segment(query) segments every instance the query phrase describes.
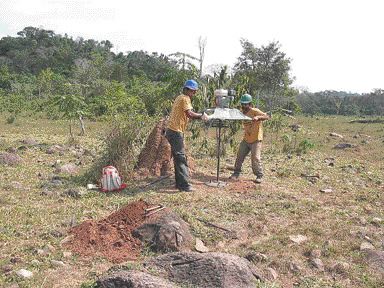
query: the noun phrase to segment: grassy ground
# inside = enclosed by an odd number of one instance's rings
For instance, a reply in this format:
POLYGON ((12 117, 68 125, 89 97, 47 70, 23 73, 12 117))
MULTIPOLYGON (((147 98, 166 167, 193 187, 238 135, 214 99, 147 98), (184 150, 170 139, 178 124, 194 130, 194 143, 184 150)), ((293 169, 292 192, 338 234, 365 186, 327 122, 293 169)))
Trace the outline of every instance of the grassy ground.
MULTIPOLYGON (((81 167, 80 176, 91 166, 95 157, 102 154, 105 123, 87 123, 87 136, 75 138, 78 144, 61 154, 46 154, 46 148, 55 144, 67 144, 68 128, 64 122, 30 118, 21 119, 13 124, 5 124, 4 119, 0 123, 0 153, 10 147, 18 148, 23 145, 20 140, 34 138, 40 145, 18 151, 24 162, 16 167, 0 166, 0 287, 69 287, 90 286, 93 280, 113 265, 104 259, 87 259, 66 253, 59 243, 66 237, 69 226, 87 219, 98 219, 106 216, 125 204, 141 198, 153 203, 160 203, 172 208, 189 223, 195 236, 200 238, 213 251, 227 252, 245 256, 251 253, 261 253, 266 256, 256 264, 262 269, 272 268, 279 274, 276 280, 261 287, 384 287, 383 274, 369 266, 360 248, 362 242, 368 240, 379 250, 383 250, 384 222, 383 198, 384 186, 384 129, 382 124, 370 124, 348 123, 351 118, 341 117, 329 117, 309 118, 300 117, 296 119, 283 118, 284 126, 277 131, 268 130, 264 144, 263 156, 265 172, 264 182, 260 185, 253 183, 249 157, 245 161, 244 172, 239 182, 227 181, 228 185, 222 188, 207 187, 204 182, 216 179, 216 157, 205 157, 215 153, 214 133, 208 133, 208 143, 204 143, 204 136, 189 142, 189 148, 195 157, 197 167, 192 181, 198 192, 185 194, 176 192, 172 178, 141 189, 137 188, 146 183, 131 183, 130 188, 122 193, 108 195, 93 191, 80 198, 67 197, 61 194, 66 190, 79 187, 78 177, 63 176, 67 180, 63 186, 44 188, 55 173, 53 165, 58 159, 63 163, 74 163, 81 167), (324 265, 324 271, 311 266, 310 253, 317 253, 324 265), (32 271, 35 275, 29 280, 20 279, 14 272, 23 268, 32 271), (234 231, 232 234, 206 225, 197 219, 197 217, 234 231), (295 235, 307 236, 307 241, 297 244, 289 239, 295 235), (351 143, 353 148, 333 149, 334 145, 344 142, 351 143), (75 153, 80 146, 92 152, 82 155, 75 153), (302 127, 296 133, 290 128, 290 124, 298 124, 302 127), (344 139, 328 135, 332 132, 343 135, 344 139), (63 267, 50 261, 59 260, 64 262, 63 267), (333 189, 331 193, 320 193, 325 188, 333 189)), ((221 175, 223 181, 230 175, 236 149, 236 145, 221 158, 221 175)), ((151 254, 145 252, 143 258, 151 254)))

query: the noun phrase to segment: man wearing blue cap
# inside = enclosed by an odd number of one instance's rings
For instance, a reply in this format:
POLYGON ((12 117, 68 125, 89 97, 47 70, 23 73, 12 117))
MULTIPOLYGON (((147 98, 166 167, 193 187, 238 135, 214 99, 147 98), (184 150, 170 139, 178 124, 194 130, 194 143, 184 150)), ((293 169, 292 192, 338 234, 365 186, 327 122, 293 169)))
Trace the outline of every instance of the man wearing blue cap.
POLYGON ((176 186, 180 191, 191 192, 193 191, 192 187, 189 182, 189 172, 184 146, 184 135, 189 119, 201 119, 207 122, 208 116, 204 113, 198 113, 194 112, 191 102, 191 98, 195 95, 198 89, 198 83, 194 80, 187 80, 184 85, 182 94, 176 98, 173 104, 166 132, 166 137, 170 144, 174 163, 176 186))

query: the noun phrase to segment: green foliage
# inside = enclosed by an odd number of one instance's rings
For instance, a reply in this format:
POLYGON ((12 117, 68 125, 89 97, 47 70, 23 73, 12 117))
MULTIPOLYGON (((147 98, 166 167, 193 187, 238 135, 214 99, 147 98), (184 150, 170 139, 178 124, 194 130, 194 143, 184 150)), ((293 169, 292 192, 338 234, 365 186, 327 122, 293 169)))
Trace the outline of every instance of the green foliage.
POLYGON ((83 98, 79 95, 73 94, 69 94, 67 95, 61 95, 55 96, 52 100, 51 105, 57 108, 57 110, 61 112, 61 117, 68 120, 72 120, 77 118, 81 115, 85 115, 85 111, 86 105, 83 98))
POLYGON ((80 95, 77 87, 68 83, 66 86, 66 94, 62 95, 57 95, 51 98, 47 102, 47 109, 46 111, 48 115, 52 114, 56 115, 60 118, 64 119, 69 120, 69 126, 70 140, 73 141, 74 137, 72 131, 72 124, 75 119, 81 120, 83 116, 88 114, 87 105, 84 100, 84 98, 80 95))
POLYGON ((94 288, 98 287, 98 286, 95 280, 89 280, 87 281, 82 283, 80 287, 81 288, 94 288))
POLYGON ((126 179, 128 179, 130 174, 134 171, 136 160, 154 124, 157 119, 151 118, 144 114, 127 114, 123 115, 120 115, 114 119, 114 121, 105 139, 105 153, 88 172, 85 178, 93 181, 97 181, 103 166, 112 165, 116 167, 121 175, 126 179))
POLYGON ((117 113, 128 113, 136 106, 142 112, 142 104, 149 115, 167 114, 170 110, 174 97, 180 93, 185 79, 198 79, 202 89, 196 95, 193 100, 193 106, 197 112, 213 106, 215 102, 213 91, 218 88, 234 88, 238 92, 234 102, 235 106, 242 94, 249 93, 254 96, 254 104, 264 110, 273 110, 280 108, 312 114, 323 113, 328 114, 361 115, 359 114, 384 115, 384 92, 379 88, 370 93, 361 95, 334 91, 326 91, 315 93, 304 92, 298 95, 298 91, 290 86, 293 79, 290 74, 291 61, 281 49, 279 42, 272 42, 265 46, 257 47, 246 39, 240 40, 243 50, 232 72, 231 67, 218 65, 211 75, 201 76, 201 67, 196 67, 195 63, 201 63, 202 59, 182 52, 177 52, 168 56, 161 54, 142 51, 131 51, 126 54, 120 53, 116 54, 111 51, 112 43, 107 40, 101 41, 79 38, 75 40, 67 35, 61 36, 53 31, 32 27, 26 27, 15 36, 3 37, 0 41, 0 87, 6 95, 13 94, 23 96, 25 103, 22 110, 42 111, 44 107, 38 99, 51 100, 59 95, 79 95, 88 107, 88 115, 96 117, 107 115, 109 117, 117 113), (68 93, 68 82, 77 89, 75 93, 68 93))
POLYGON ((247 40, 243 39, 241 43, 243 51, 235 66, 235 82, 241 83, 242 86, 246 85, 246 91, 252 95, 260 95, 262 100, 265 102, 269 110, 271 110, 277 107, 286 107, 288 102, 292 102, 294 91, 288 86, 292 84, 292 79, 289 74, 290 70, 290 65, 291 59, 287 58, 285 53, 281 51, 279 42, 272 42, 266 46, 261 46, 261 48, 255 47, 252 43, 247 40))
POLYGON ((169 104, 170 103, 166 100, 170 100, 168 95, 165 94, 166 84, 157 82, 152 82, 149 78, 145 76, 132 78, 128 83, 127 88, 128 94, 139 99, 145 106, 146 111, 150 115, 154 115, 157 113, 162 112, 163 109, 166 109, 169 104))
POLYGON ((18 94, 11 94, 9 95, 1 95, 0 98, 0 103, 2 111, 6 111, 6 112, 10 113, 10 115, 7 119, 7 123, 9 124, 14 123, 18 115, 23 111, 26 104, 25 99, 22 95, 18 94))
POLYGON ((114 116, 118 114, 126 114, 143 113, 145 108, 143 102, 137 97, 128 95, 125 88, 123 84, 118 82, 112 81, 108 86, 102 99, 106 107, 106 111, 105 115, 114 116))
POLYGON ((301 93, 297 96, 297 100, 304 113, 312 115, 319 114, 363 115, 384 115, 384 90, 376 89, 370 93, 360 95, 360 94, 335 91, 328 90, 314 93, 312 93, 305 91, 301 93))
POLYGON ((298 154, 306 154, 308 151, 309 150, 314 148, 315 146, 315 145, 312 141, 308 139, 304 139, 299 143, 297 151, 298 154))

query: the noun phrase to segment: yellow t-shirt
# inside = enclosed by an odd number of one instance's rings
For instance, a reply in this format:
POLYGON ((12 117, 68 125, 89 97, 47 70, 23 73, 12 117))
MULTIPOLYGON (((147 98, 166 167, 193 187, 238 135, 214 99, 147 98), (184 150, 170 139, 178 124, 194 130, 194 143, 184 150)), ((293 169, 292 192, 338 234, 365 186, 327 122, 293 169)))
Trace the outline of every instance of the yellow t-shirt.
MULTIPOLYGON (((252 143, 256 141, 260 141, 263 140, 263 131, 262 122, 260 121, 255 122, 253 121, 245 121, 243 122, 244 132, 244 137, 243 139, 248 143, 252 143)), ((250 108, 250 109, 245 115, 250 117, 252 118, 256 116, 265 116, 266 114, 260 110, 256 108, 250 108)))
POLYGON ((174 131, 184 133, 186 129, 189 119, 186 115, 185 111, 193 109, 190 97, 185 95, 181 94, 175 100, 173 104, 172 109, 170 114, 170 118, 168 122, 168 128, 174 131))

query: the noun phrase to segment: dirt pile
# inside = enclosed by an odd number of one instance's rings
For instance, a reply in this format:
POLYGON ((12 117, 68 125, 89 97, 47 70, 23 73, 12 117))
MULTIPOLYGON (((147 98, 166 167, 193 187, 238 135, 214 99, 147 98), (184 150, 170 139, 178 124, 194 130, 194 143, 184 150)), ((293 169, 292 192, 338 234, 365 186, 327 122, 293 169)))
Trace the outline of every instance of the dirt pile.
POLYGON ((73 227, 70 232, 73 236, 72 240, 63 245, 67 248, 83 256, 102 256, 113 262, 118 263, 123 261, 136 259, 141 250, 141 244, 140 240, 132 236, 132 231, 141 225, 146 221, 145 213, 145 209, 151 206, 146 202, 141 200, 129 204, 105 218, 98 221, 86 221, 77 226, 73 227))
MULTIPOLYGON (((165 118, 162 118, 156 125, 151 132, 147 139, 145 146, 138 157, 138 161, 135 167, 139 170, 139 174, 143 176, 165 176, 170 174, 173 167, 172 161, 171 148, 169 143, 164 134, 166 129, 167 122, 165 118)), ((194 160, 186 151, 188 164, 190 168, 190 172, 194 170, 194 160)))
POLYGON ((167 140, 164 135, 166 127, 166 120, 162 118, 156 125, 153 129, 148 137, 144 148, 141 152, 138 159, 137 167, 142 175, 147 175, 164 176, 170 173, 171 167, 171 148, 167 140))

